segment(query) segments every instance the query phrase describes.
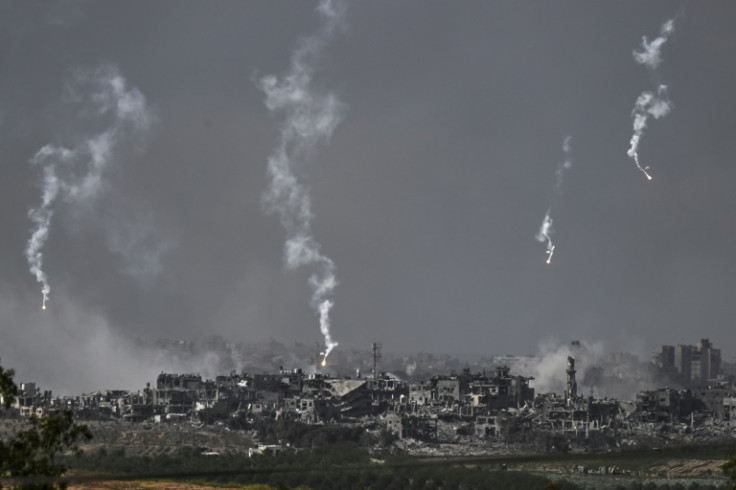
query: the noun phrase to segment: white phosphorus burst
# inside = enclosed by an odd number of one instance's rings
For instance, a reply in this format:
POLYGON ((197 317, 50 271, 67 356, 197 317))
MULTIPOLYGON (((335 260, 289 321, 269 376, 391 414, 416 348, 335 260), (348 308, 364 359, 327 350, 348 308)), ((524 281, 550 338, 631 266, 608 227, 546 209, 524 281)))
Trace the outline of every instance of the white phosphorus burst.
MULTIPOLYGON (((638 149, 648 120, 650 116, 658 119, 668 114, 672 108, 672 104, 667 95, 667 86, 660 83, 657 88, 656 92, 650 91, 644 91, 639 96, 632 111, 633 131, 627 155, 634 160, 636 166, 651 182, 652 178, 649 166, 642 166, 639 159, 638 149)), ((660 35, 650 43, 646 37, 642 38, 641 48, 633 51, 634 60, 638 63, 644 65, 654 72, 662 61, 661 49, 674 31, 674 20, 670 19, 661 26, 660 35)))
POLYGON ((562 190, 565 174, 572 166, 571 153, 572 149, 571 145, 572 137, 567 135, 563 140, 562 148, 565 155, 563 162, 559 164, 556 170, 555 175, 556 180, 551 203, 548 208, 538 231, 535 237, 539 242, 546 243, 546 263, 550 264, 555 250, 555 246, 551 238, 552 234, 554 233, 553 220, 551 216, 553 205, 562 190))
POLYGON ((312 292, 311 304, 319 316, 320 330, 324 338, 323 366, 331 351, 339 344, 331 338, 329 313, 334 305, 331 297, 337 284, 334 262, 320 251, 320 246, 313 236, 311 223, 313 218, 309 193, 299 180, 294 170, 299 164, 310 157, 318 142, 328 141, 335 128, 343 118, 346 108, 333 92, 319 90, 313 82, 316 67, 325 47, 335 32, 342 26, 345 7, 341 1, 322 0, 319 4, 317 10, 323 21, 319 30, 315 35, 303 39, 292 55, 288 72, 282 77, 267 75, 260 80, 260 87, 266 95, 266 106, 271 112, 283 114, 284 120, 281 129, 279 144, 269 157, 267 171, 271 183, 263 198, 267 211, 278 214, 287 235, 284 248, 284 262, 289 269, 305 266, 315 269, 309 281, 312 292))
POLYGON ((70 203, 89 202, 102 191, 104 173, 113 161, 114 150, 119 146, 124 136, 133 133, 148 130, 152 123, 152 116, 147 106, 145 98, 137 88, 129 86, 115 66, 106 64, 96 68, 78 71, 69 86, 69 99, 83 105, 84 109, 95 117, 112 120, 103 131, 83 139, 70 148, 53 145, 43 146, 30 160, 31 165, 42 168, 41 201, 37 207, 30 210, 28 214, 34 226, 24 252, 31 272, 42 286, 42 309, 46 309, 51 289, 44 268, 44 258, 42 250, 48 238, 56 201, 60 198, 70 203))

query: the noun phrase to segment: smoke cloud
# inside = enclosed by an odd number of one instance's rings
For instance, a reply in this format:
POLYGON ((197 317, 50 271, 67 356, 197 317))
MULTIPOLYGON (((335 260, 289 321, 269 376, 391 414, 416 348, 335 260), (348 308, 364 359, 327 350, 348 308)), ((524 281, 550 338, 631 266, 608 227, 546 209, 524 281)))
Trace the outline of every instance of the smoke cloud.
POLYGON ((43 248, 48 238, 56 201, 60 198, 69 203, 90 203, 104 190, 104 177, 109 167, 113 163, 116 150, 127 137, 143 134, 149 130, 153 122, 153 116, 142 93, 136 87, 129 87, 116 66, 107 64, 93 69, 79 70, 67 86, 66 100, 80 107, 80 117, 104 122, 106 130, 82 139, 70 148, 52 144, 42 147, 30 160, 30 164, 41 169, 42 198, 39 206, 29 211, 29 216, 34 226, 26 247, 25 253, 31 272, 42 285, 43 306, 45 310, 51 288, 43 266, 43 248))
POLYGON ((572 161, 570 156, 572 136, 566 136, 563 140, 562 147, 565 154, 565 159, 557 168, 555 174, 556 180, 552 200, 543 219, 543 221, 535 238, 540 242, 547 243, 546 255, 547 255, 546 263, 550 265, 555 248, 555 246, 551 240, 551 236, 554 232, 551 214, 553 206, 562 189, 566 172, 572 167, 572 161))
MULTIPOLYGON (((653 116, 656 120, 666 115, 671 111, 672 105, 667 96, 667 85, 659 84, 656 93, 649 91, 644 91, 637 99, 632 113, 633 123, 633 134, 630 141, 630 147, 626 154, 633 159, 637 167, 649 180, 653 180, 648 166, 642 167, 639 160, 638 149, 644 130, 647 126, 648 117, 653 116)), ((654 72, 662 61, 661 54, 661 49, 668 39, 670 34, 674 32, 674 20, 670 19, 661 26, 660 36, 650 43, 643 37, 641 51, 633 50, 633 56, 635 61, 646 66, 654 72)))
POLYGON ((645 65, 654 71, 662 61, 661 54, 661 50, 663 46, 667 41, 669 37, 674 31, 674 19, 670 19, 661 26, 660 35, 650 43, 644 35, 642 39, 641 50, 634 50, 633 55, 636 62, 645 65))
POLYGON ((333 302, 330 298, 337 284, 334 262, 321 252, 319 243, 314 239, 311 224, 314 217, 311 208, 311 200, 308 191, 295 174, 295 167, 310 157, 318 143, 328 141, 335 128, 343 118, 346 108, 333 92, 319 90, 314 84, 314 77, 317 64, 327 44, 343 21, 345 8, 343 2, 324 0, 319 3, 317 10, 323 21, 318 33, 302 40, 293 54, 287 74, 279 78, 273 75, 262 77, 259 85, 266 95, 266 107, 273 113, 283 114, 284 120, 281 127, 280 142, 268 160, 268 175, 271 183, 264 197, 267 210, 278 215, 287 235, 284 250, 284 261, 288 268, 311 267, 315 270, 309 281, 312 291, 311 305, 319 314, 321 331, 324 337, 325 347, 324 358, 338 345, 331 337, 329 315, 333 302))
POLYGON ((54 305, 54 315, 43 314, 31 306, 26 298, 17 295, 13 289, 3 286, 0 303, 3 313, 3 322, 23 328, 5 328, 0 354, 2 364, 16 368, 18 382, 37 382, 42 389, 53 389, 56 395, 75 395, 97 389, 138 389, 145 385, 145 381, 156 375, 159 366, 151 354, 137 352, 132 344, 118 335, 115 329, 103 315, 79 306, 63 291, 58 291, 54 305))
POLYGON ((593 366, 598 365, 603 358, 605 348, 601 342, 589 342, 583 341, 578 345, 566 344, 560 345, 556 340, 548 340, 541 343, 535 356, 531 358, 524 359, 521 364, 515 367, 521 374, 534 377, 534 386, 537 393, 545 393, 549 392, 562 393, 566 390, 566 379, 567 359, 569 355, 576 359, 576 368, 578 372, 578 384, 582 385, 581 381, 586 370, 593 366))
POLYGON ((562 394, 566 388, 567 356, 575 357, 576 379, 579 387, 578 396, 587 396, 592 393, 596 398, 609 397, 624 399, 632 399, 641 391, 655 388, 661 386, 660 382, 647 367, 648 363, 628 354, 623 358, 619 355, 608 352, 603 342, 597 341, 585 341, 563 344, 556 340, 550 339, 539 344, 536 354, 532 357, 522 357, 511 367, 521 375, 534 377, 533 385, 537 394, 552 393, 562 394))

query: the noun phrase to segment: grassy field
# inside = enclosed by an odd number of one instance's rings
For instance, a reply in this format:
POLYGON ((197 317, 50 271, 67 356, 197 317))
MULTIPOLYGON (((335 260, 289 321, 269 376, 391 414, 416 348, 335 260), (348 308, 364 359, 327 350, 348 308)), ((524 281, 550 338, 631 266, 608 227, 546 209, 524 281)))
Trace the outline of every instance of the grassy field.
POLYGON ((735 454, 733 445, 717 445, 719 446, 686 447, 613 453, 564 455, 559 457, 531 457, 526 460, 510 461, 509 468, 536 473, 551 479, 563 479, 590 488, 614 488, 619 485, 627 486, 635 482, 652 482, 658 485, 678 483, 686 487, 694 483, 702 485, 719 485, 727 482, 722 470, 723 465, 730 456, 735 454))
POLYGON ((93 434, 92 440, 81 447, 85 451, 93 451, 103 447, 110 452, 119 449, 123 449, 126 456, 154 456, 164 454, 170 454, 182 447, 203 448, 217 452, 236 452, 247 453, 248 449, 252 444, 252 440, 247 435, 240 431, 231 431, 221 427, 199 428, 188 423, 172 424, 154 424, 146 425, 112 421, 110 422, 93 422, 87 423, 93 434))
POLYGON ((135 489, 170 490, 221 490, 225 489, 240 490, 278 490, 272 486, 259 484, 251 485, 243 485, 229 484, 213 486, 211 483, 199 482, 179 482, 164 480, 147 481, 143 480, 137 480, 124 482, 116 481, 96 481, 92 483, 70 485, 67 489, 76 490, 108 489, 112 490, 135 489))
MULTIPOLYGON (((101 448, 111 451, 123 449, 125 456, 153 456, 172 453, 181 447, 204 448, 218 452, 226 452, 247 453, 252 444, 252 439, 242 431, 232 431, 220 426, 201 427, 188 423, 139 424, 112 420, 110 421, 81 421, 91 429, 93 437, 89 443, 85 443, 80 447, 86 452, 91 452, 101 448)), ((0 438, 5 438, 25 428, 24 421, 20 419, 2 419, 0 423, 0 438)))
MULTIPOLYGON (((584 488, 607 489, 630 487, 635 483, 678 484, 685 488, 695 483, 710 488, 727 484, 721 469, 733 446, 707 446, 703 447, 683 447, 673 449, 594 454, 526 455, 500 455, 480 457, 451 458, 423 458, 409 457, 358 466, 366 470, 409 471, 421 475, 423 468, 444 466, 458 468, 482 467, 492 469, 507 468, 509 473, 522 472, 535 474, 553 481, 569 481, 584 488), (611 475, 611 468, 616 468, 611 475)), ((233 484, 221 484, 166 481, 159 478, 148 480, 122 481, 106 480, 75 483, 70 488, 78 489, 99 488, 122 489, 137 488, 174 489, 189 489, 240 488, 266 490, 268 486, 240 486, 233 484)), ((343 470, 340 466, 323 469, 337 475, 343 470)))

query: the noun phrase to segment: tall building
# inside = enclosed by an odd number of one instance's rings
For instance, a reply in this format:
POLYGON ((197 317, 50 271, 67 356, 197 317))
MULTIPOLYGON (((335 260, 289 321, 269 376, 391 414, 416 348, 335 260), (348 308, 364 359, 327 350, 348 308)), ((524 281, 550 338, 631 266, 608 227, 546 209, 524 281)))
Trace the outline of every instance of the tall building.
POLYGON ((721 374, 721 354, 720 349, 715 349, 709 339, 702 339, 695 345, 680 345, 674 346, 662 345, 652 350, 652 362, 664 373, 676 373, 679 379, 685 384, 699 384, 715 378, 721 374))
POLYGON ((667 372, 673 371, 675 366, 675 350, 674 346, 665 345, 661 345, 652 350, 652 362, 659 368, 667 372))
POLYGON ((577 399, 577 384, 576 380, 575 359, 573 356, 568 356, 568 361, 566 373, 567 373, 567 380, 565 396, 569 402, 573 400, 577 399))
POLYGON ((674 347, 674 363, 675 369, 685 383, 689 382, 691 378, 692 368, 692 346, 680 344, 674 347))
POLYGON ((696 378, 694 372, 691 379, 694 381, 706 381, 715 378, 721 374, 721 353, 720 349, 715 349, 710 342, 709 339, 701 339, 696 346, 700 367, 700 377, 696 378))

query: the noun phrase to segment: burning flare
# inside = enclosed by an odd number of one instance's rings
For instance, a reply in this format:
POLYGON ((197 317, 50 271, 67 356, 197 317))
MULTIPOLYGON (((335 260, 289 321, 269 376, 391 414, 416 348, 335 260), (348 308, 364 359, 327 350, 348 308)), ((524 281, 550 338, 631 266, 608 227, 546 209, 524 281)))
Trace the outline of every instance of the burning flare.
MULTIPOLYGON (((671 111, 672 105, 667 96, 667 86, 659 83, 656 94, 650 91, 643 91, 637 99, 632 113, 633 123, 633 134, 630 141, 630 147, 626 154, 635 161, 636 166, 646 177, 649 182, 653 179, 648 166, 642 167, 639 160, 638 149, 644 130, 647 126, 647 121, 650 115, 657 119, 666 115, 671 111)), ((674 31, 674 19, 670 19, 661 26, 660 35, 650 43, 645 36, 642 38, 641 49, 633 51, 634 60, 638 63, 646 66, 654 72, 661 62, 661 49, 674 31)))
POLYGON ((631 138, 630 145, 627 155, 633 159, 638 169, 651 181, 652 177, 649 171, 649 166, 642 167, 639 160, 638 151, 638 147, 648 120, 649 116, 653 116, 656 120, 666 115, 670 112, 672 104, 667 98, 667 85, 660 85, 657 91, 657 95, 649 91, 643 92, 638 98, 632 112, 634 133, 631 138))
POLYGON ((334 32, 341 27, 345 8, 343 2, 324 0, 319 3, 317 10, 324 22, 317 34, 302 40, 292 55, 290 68, 286 75, 279 77, 270 74, 260 79, 260 87, 266 94, 266 106, 273 113, 284 114, 279 144, 268 160, 269 188, 264 196, 264 203, 268 211, 278 215, 287 235, 284 250, 284 260, 288 268, 293 269, 303 266, 308 266, 316 270, 309 280, 312 291, 311 306, 319 313, 320 330, 324 338, 325 346, 323 366, 330 352, 338 345, 331 337, 329 313, 334 304, 330 298, 337 284, 334 262, 322 252, 312 233, 311 224, 313 217, 309 193, 299 180, 294 169, 302 162, 310 157, 319 141, 328 141, 332 133, 341 120, 345 110, 344 104, 330 91, 325 92, 314 86, 314 73, 324 49, 334 32))
POLYGON ((550 236, 553 232, 552 225, 553 221, 550 216, 550 212, 549 209, 543 220, 542 224, 538 233, 535 238, 541 242, 547 242, 547 246, 546 253, 547 256, 546 263, 550 264, 554 252, 555 246, 552 241, 550 236))
POLYGON ((42 194, 39 206, 29 211, 28 215, 34 226, 31 236, 26 244, 25 255, 31 272, 42 285, 42 309, 46 310, 50 289, 47 276, 43 269, 43 256, 42 249, 49 235, 54 204, 59 197, 68 202, 89 202, 102 191, 105 172, 113 160, 114 152, 127 134, 148 129, 152 122, 152 117, 147 106, 145 98, 137 88, 129 86, 114 65, 103 65, 91 70, 80 70, 70 85, 69 99, 83 104, 85 111, 102 120, 112 120, 105 130, 80 141, 70 149, 50 144, 41 148, 30 161, 31 165, 42 168, 42 194))
POLYGON ((563 140, 562 148, 565 154, 565 159, 558 167, 555 173, 556 180, 551 204, 548 208, 538 232, 535 238, 541 243, 547 242, 546 253, 546 263, 550 264, 554 253, 555 247, 550 237, 554 233, 553 222, 551 215, 553 204, 557 197, 561 192, 565 174, 572 166, 572 162, 570 157, 571 149, 571 136, 566 136, 563 140))

